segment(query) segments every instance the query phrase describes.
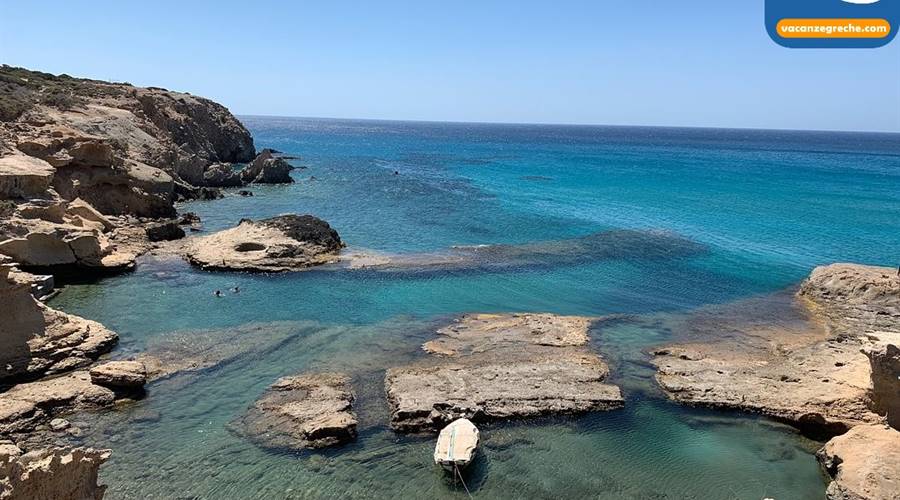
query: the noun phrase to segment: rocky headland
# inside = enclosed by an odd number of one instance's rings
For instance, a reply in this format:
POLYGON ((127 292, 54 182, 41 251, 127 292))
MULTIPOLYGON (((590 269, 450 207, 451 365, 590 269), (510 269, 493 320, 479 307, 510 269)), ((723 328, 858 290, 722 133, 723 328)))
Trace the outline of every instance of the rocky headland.
POLYGON ((290 183, 292 166, 276 152, 267 149, 257 154, 250 133, 223 105, 187 93, 54 75, 4 65, 0 67, 0 298, 6 306, 0 326, 0 439, 11 440, 1 446, 0 498, 101 498, 104 490, 96 486, 97 470, 109 453, 53 448, 58 436, 79 432, 63 418, 69 412, 110 408, 120 400, 142 398, 144 384, 149 380, 213 365, 227 358, 233 350, 210 347, 193 353, 193 357, 170 355, 166 348, 143 355, 141 360, 102 362, 97 360, 116 346, 118 335, 97 322, 56 311, 34 298, 52 289, 52 280, 23 271, 50 273, 72 269, 85 276, 132 270, 139 255, 164 242, 185 237, 184 227, 197 225, 196 216, 176 218, 177 200, 221 197, 218 188, 256 183, 290 183))
POLYGON ((147 250, 151 241, 169 240, 178 236, 177 223, 145 234, 137 229, 175 218, 175 202, 182 199, 219 197, 217 188, 258 183, 290 183, 291 164, 272 150, 264 150, 257 155, 250 132, 224 107, 212 101, 186 93, 53 75, 5 66, 0 67, 0 254, 8 255, 23 266, 38 267, 73 265, 85 268, 120 270, 130 268, 139 254, 147 250))
POLYGON ((431 355, 413 365, 390 368, 385 375, 385 388, 391 409, 391 426, 399 432, 436 431, 453 420, 464 417, 477 422, 481 421, 607 410, 622 406, 624 401, 619 388, 606 382, 608 367, 601 357, 586 347, 591 318, 558 316, 550 314, 470 314, 437 331, 437 338, 424 344, 423 349, 431 355))
POLYGON ((900 341, 900 280, 896 269, 852 264, 835 264, 816 268, 801 285, 794 300, 808 317, 807 329, 800 331, 787 331, 776 328, 754 327, 720 339, 664 346, 653 351, 659 385, 673 399, 683 403, 756 412, 787 422, 816 436, 828 437, 837 435, 819 455, 840 457, 841 450, 855 458, 844 467, 837 467, 842 459, 827 458, 827 469, 836 480, 828 489, 829 498, 895 498, 884 494, 893 484, 897 462, 889 459, 900 454, 900 432, 896 431, 900 376, 897 364, 900 341), (871 440, 880 453, 846 452, 849 446, 871 440), (869 483, 860 487, 861 477, 869 483))

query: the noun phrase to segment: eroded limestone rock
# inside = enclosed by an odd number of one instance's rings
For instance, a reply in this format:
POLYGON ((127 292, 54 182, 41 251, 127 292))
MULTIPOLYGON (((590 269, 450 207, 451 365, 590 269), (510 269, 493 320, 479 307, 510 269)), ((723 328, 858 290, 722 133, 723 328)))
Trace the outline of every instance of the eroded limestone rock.
POLYGON ((896 429, 900 429, 900 332, 876 332, 871 335, 873 343, 863 348, 863 352, 869 360, 871 372, 872 392, 871 397, 874 411, 885 416, 889 424, 896 429))
POLYGON ((285 183, 292 183, 294 182, 289 173, 294 169, 284 158, 277 156, 273 150, 269 149, 264 149, 260 154, 241 171, 240 176, 244 183, 266 183, 270 184, 285 183))
POLYGON ((138 389, 144 386, 147 381, 147 371, 145 365, 139 361, 112 361, 92 366, 89 371, 92 383, 114 389, 138 389))
POLYGON ((87 448, 64 449, 60 448, 43 449, 25 453, 13 446, 0 444, 0 499, 59 500, 99 500, 103 498, 106 487, 98 485, 98 477, 99 467, 110 457, 110 451, 87 448))
POLYGON ((50 164, 40 159, 20 154, 0 157, 0 199, 9 198, 27 198, 41 196, 49 189, 55 170, 50 164))
POLYGON ((257 271, 265 272, 277 272, 302 270, 313 266, 336 261, 343 244, 337 232, 329 226, 327 222, 310 215, 283 215, 258 221, 243 220, 237 227, 195 239, 187 248, 187 258, 191 263, 206 269, 257 271))
POLYGON ((348 376, 336 373, 314 373, 285 377, 278 380, 257 400, 245 414, 231 424, 231 428, 236 432, 267 448, 300 450, 307 448, 319 448, 336 445, 355 439, 357 420, 352 408, 354 398, 348 376))
POLYGON ((818 459, 833 480, 827 488, 826 495, 829 500, 900 500, 900 431, 883 425, 859 425, 844 434, 831 439, 817 454, 818 459))
MULTIPOLYGON (((895 269, 847 264, 836 264, 816 268, 801 286, 797 296, 799 305, 809 312, 804 332, 788 332, 775 328, 751 328, 712 340, 662 347, 653 352, 658 382, 670 397, 680 402, 753 411, 786 421, 815 435, 836 435, 858 424, 881 422, 884 418, 872 411, 873 376, 885 383, 884 374, 874 375, 869 360, 861 351, 880 339, 878 329, 900 327, 900 284, 895 269)), ((886 353, 888 363, 882 367, 885 372, 893 371, 886 353)), ((881 403, 890 398, 881 393, 881 403)))
POLYGON ((436 431, 454 419, 464 417, 476 421, 605 410, 620 407, 624 401, 618 387, 604 382, 608 375, 608 368, 602 358, 585 347, 590 319, 542 314, 470 314, 462 317, 455 323, 439 330, 437 338, 422 347, 433 354, 429 358, 409 366, 392 368, 387 371, 385 385, 391 409, 391 426, 401 432, 436 431))
POLYGON ((99 323, 55 310, 35 300, 31 293, 29 275, 22 273, 12 273, 9 265, 0 265, 0 300, 4 305, 3 321, 0 321, 0 382, 34 378, 41 375, 60 373, 89 364, 100 355, 111 350, 119 337, 99 323))

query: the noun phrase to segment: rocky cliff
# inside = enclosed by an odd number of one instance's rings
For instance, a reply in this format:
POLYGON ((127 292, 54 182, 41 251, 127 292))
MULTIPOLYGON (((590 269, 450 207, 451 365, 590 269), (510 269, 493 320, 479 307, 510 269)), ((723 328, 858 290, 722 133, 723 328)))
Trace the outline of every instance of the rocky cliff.
POLYGON ((128 173, 135 168, 155 174, 146 167, 162 170, 177 181, 200 185, 205 167, 215 163, 247 163, 254 159, 255 149, 251 135, 241 123, 223 106, 210 100, 188 94, 157 88, 142 88, 123 83, 113 83, 52 75, 3 65, 0 69, 0 152, 8 153, 18 151, 46 161, 56 169, 60 184, 73 178, 99 176, 98 183, 103 184, 102 174, 128 177, 128 173))

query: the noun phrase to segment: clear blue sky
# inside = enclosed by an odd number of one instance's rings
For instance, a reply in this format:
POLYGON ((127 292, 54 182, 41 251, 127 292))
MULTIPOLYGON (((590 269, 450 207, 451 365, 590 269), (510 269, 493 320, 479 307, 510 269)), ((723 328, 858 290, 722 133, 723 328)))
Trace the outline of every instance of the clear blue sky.
POLYGON ((763 22, 763 0, 744 0, 444 1, 197 2, 69 1, 0 0, 0 62, 44 71, 166 87, 213 98, 240 114, 429 120, 617 124, 900 131, 900 37, 885 48, 870 50, 791 50, 777 46, 767 36, 763 22))

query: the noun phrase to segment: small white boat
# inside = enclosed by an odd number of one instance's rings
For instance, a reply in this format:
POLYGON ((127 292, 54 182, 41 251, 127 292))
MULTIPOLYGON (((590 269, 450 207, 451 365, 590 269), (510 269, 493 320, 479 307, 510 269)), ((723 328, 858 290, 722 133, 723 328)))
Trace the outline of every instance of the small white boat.
POLYGON ((454 421, 440 431, 434 453, 434 462, 449 471, 466 467, 473 460, 479 441, 479 432, 475 425, 467 419, 463 418, 454 421))

